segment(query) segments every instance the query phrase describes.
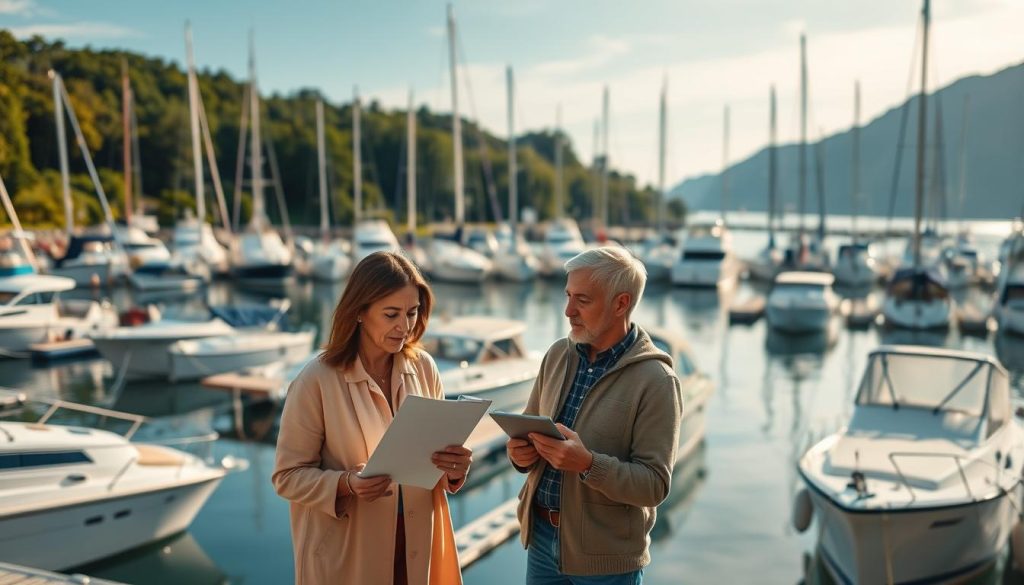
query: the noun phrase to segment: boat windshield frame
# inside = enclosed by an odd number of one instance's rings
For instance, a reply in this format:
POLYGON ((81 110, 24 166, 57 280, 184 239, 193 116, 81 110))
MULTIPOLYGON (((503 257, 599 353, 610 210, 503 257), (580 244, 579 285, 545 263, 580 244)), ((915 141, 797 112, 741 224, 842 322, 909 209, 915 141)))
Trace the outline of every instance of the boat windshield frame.
POLYGON ((877 406, 890 407, 894 410, 909 408, 932 411, 935 416, 942 412, 957 412, 976 417, 992 417, 990 411, 993 376, 997 369, 991 362, 972 358, 967 356, 941 355, 893 351, 877 351, 870 355, 854 401, 856 406, 877 406), (936 393, 936 400, 924 402, 920 394, 913 397, 917 401, 907 402, 908 396, 900 393, 892 377, 891 366, 893 357, 908 359, 947 361, 953 360, 973 363, 973 367, 957 380, 949 391, 941 394, 936 393), (967 388, 975 384, 982 384, 982 390, 968 407, 951 408, 950 404, 967 388), (878 399, 886 395, 891 402, 878 399), (984 376, 983 382, 977 379, 979 375, 984 376))

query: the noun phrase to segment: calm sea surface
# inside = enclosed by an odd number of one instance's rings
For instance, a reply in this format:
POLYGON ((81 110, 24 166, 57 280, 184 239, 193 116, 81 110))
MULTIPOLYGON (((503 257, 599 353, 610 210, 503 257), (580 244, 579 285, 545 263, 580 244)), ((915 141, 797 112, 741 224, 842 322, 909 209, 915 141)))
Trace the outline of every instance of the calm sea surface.
MULTIPOLYGON (((868 351, 882 343, 924 343, 996 354, 1010 371, 1018 397, 1024 392, 1024 339, 1005 336, 965 337, 957 333, 916 335, 840 329, 833 338, 789 338, 770 333, 762 321, 750 326, 729 326, 725 310, 736 296, 753 292, 746 284, 729 295, 651 285, 635 315, 637 323, 679 330, 689 342, 699 367, 713 378, 717 389, 709 404, 705 443, 693 456, 677 465, 671 497, 661 508, 652 543, 653 562, 645 572, 645 583, 797 583, 804 580, 805 565, 810 562, 812 583, 820 576, 814 561, 815 529, 800 536, 789 525, 790 505, 798 484, 794 462, 810 442, 837 428, 850 414, 853 395, 868 351)), ((118 390, 110 363, 95 358, 45 369, 10 360, 0 362, 0 384, 28 391, 31 396, 65 399, 158 417, 162 424, 212 426, 223 435, 212 448, 216 459, 229 455, 249 461, 248 469, 228 475, 184 535, 78 570, 92 575, 138 584, 284 584, 292 581, 292 562, 287 503, 274 494, 269 478, 273 465, 277 409, 266 404, 246 407, 240 429, 231 415, 228 396, 199 386, 130 381, 118 390)), ((479 286, 434 285, 439 303, 434 316, 482 314, 522 319, 528 323, 527 346, 540 352, 568 331, 563 312, 563 281, 539 281, 523 285, 490 283, 479 286)), ((477 464, 481 474, 472 486, 453 498, 452 511, 458 527, 516 495, 523 479, 500 461, 493 465, 477 464)), ((299 283, 287 290, 293 325, 312 324, 323 334, 343 286, 299 283)), ((523 584, 526 556, 516 537, 464 571, 466 583, 523 584)), ((206 294, 211 305, 228 302, 266 302, 267 298, 217 283, 206 294)), ((165 314, 203 315, 203 297, 182 300, 140 299, 160 302, 165 314)), ((752 254, 764 241, 764 234, 746 232, 735 235, 740 254, 752 254)), ((1003 231, 998 227, 978 236, 983 250, 993 254, 1003 231)), ((137 301, 127 290, 106 293, 120 310, 137 301)), ((981 582, 995 582, 1002 578, 998 566, 981 582)), ((968 294, 979 305, 987 301, 979 290, 968 294)))

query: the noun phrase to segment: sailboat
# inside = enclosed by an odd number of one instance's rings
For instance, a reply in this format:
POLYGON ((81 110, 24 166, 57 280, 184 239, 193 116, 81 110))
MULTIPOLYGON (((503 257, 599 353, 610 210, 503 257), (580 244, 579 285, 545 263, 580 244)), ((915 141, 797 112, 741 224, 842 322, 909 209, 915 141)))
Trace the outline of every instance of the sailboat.
POLYGON ((923 262, 921 227, 924 201, 926 140, 927 132, 927 96, 928 35, 930 23, 929 1, 925 0, 923 13, 923 26, 924 30, 922 46, 921 83, 918 101, 918 121, 914 232, 911 244, 913 262, 911 266, 897 271, 887 285, 886 296, 883 306, 883 313, 886 323, 893 326, 912 329, 948 328, 954 305, 944 279, 931 263, 923 262))
POLYGON ((427 245, 430 258, 429 275, 435 280, 459 283, 480 283, 493 271, 493 263, 480 253, 463 245, 463 236, 466 229, 465 223, 463 146, 462 141, 461 121, 458 104, 458 74, 456 56, 456 26, 452 8, 449 3, 447 10, 447 22, 452 102, 452 126, 454 153, 455 233, 448 238, 436 233, 427 245))
POLYGON ((253 206, 250 222, 244 231, 234 240, 230 251, 232 276, 243 285, 279 287, 294 278, 292 247, 285 244, 278 232, 271 226, 265 210, 264 183, 262 172, 262 139, 260 129, 260 102, 256 71, 254 48, 251 43, 249 64, 250 74, 249 98, 252 134, 250 143, 251 155, 253 206))
POLYGON ((228 253, 215 237, 212 227, 206 221, 205 184, 203 166, 203 154, 200 141, 204 139, 212 178, 220 207, 222 219, 229 234, 230 228, 224 196, 210 138, 194 63, 191 28, 186 24, 186 45, 188 65, 188 92, 196 206, 194 216, 189 210, 175 225, 172 237, 175 258, 178 262, 187 266, 203 265, 211 274, 225 274, 229 268, 228 253))
POLYGON ((72 107, 60 75, 51 69, 50 75, 53 87, 54 110, 65 214, 65 231, 68 242, 62 256, 54 258, 53 266, 49 270, 50 274, 72 279, 76 286, 94 286, 111 282, 118 276, 124 274, 127 268, 127 259, 118 239, 118 235, 113 228, 113 216, 72 107), (65 111, 71 122, 76 140, 85 160, 104 213, 106 225, 81 234, 75 232, 73 203, 70 184, 70 175, 65 128, 65 111))
POLYGON ((722 189, 720 218, 711 225, 697 225, 689 228, 685 241, 672 267, 671 276, 672 283, 677 286, 730 288, 735 285, 741 270, 741 263, 733 250, 732 235, 726 225, 726 211, 728 204, 728 179, 729 157, 728 152, 729 130, 729 110, 726 106, 724 114, 723 141, 723 169, 721 177, 722 189))
POLYGON ((805 228, 805 218, 807 191, 807 145, 808 91, 808 80, 806 50, 806 35, 801 34, 800 41, 801 72, 800 101, 800 136, 798 172, 799 197, 798 202, 798 229, 784 253, 784 264, 786 269, 799 270, 828 271, 829 260, 827 251, 824 247, 824 220, 823 197, 819 201, 819 228, 817 237, 808 234, 805 228))
POLYGON ((509 177, 509 222, 499 226, 495 237, 497 244, 492 257, 495 275, 501 279, 521 282, 533 279, 537 274, 539 263, 532 250, 520 233, 518 226, 518 209, 517 160, 514 115, 515 106, 513 70, 510 65, 507 69, 508 117, 509 134, 508 141, 509 177))
POLYGON ((768 160, 768 195, 767 214, 768 242, 753 261, 748 263, 748 271, 750 278, 772 282, 781 269, 783 261, 783 254, 777 245, 775 229, 778 190, 777 155, 777 107, 775 88, 773 84, 770 89, 770 114, 768 160))
MULTIPOLYGON (((578 225, 574 219, 565 216, 564 179, 564 136, 561 126, 561 107, 557 111, 555 155, 555 217, 547 225, 538 255, 539 274, 548 277, 564 275, 564 265, 566 261, 587 249, 587 245, 583 238, 578 225)), ((595 155, 595 169, 597 168, 595 155)))
POLYGON ((322 99, 317 99, 316 106, 318 165, 320 200, 320 221, 321 237, 315 244, 309 259, 311 276, 316 280, 337 281, 346 277, 352 267, 351 250, 348 242, 340 239, 332 239, 331 234, 327 187, 326 166, 326 153, 324 133, 324 111, 322 99))
POLYGON ((837 285, 853 288, 861 288, 869 286, 874 283, 878 276, 876 259, 872 255, 870 245, 862 241, 857 229, 858 205, 861 196, 860 191, 860 110, 861 98, 859 81, 855 85, 855 106, 854 125, 852 133, 853 138, 852 185, 851 201, 853 206, 852 220, 853 224, 853 234, 851 242, 839 246, 833 272, 837 285))
POLYGON ((354 93, 352 109, 353 123, 353 197, 354 221, 352 251, 353 261, 356 265, 367 256, 375 252, 382 251, 398 252, 401 248, 397 238, 386 221, 381 219, 363 218, 362 189, 361 134, 361 102, 357 89, 354 93))
POLYGON ((639 251, 639 256, 646 269, 649 282, 660 282, 669 280, 673 263, 678 253, 676 242, 667 231, 665 223, 667 212, 667 201, 665 185, 665 181, 667 126, 667 79, 664 79, 659 101, 659 141, 658 207, 656 213, 656 224, 654 233, 646 239, 639 251))

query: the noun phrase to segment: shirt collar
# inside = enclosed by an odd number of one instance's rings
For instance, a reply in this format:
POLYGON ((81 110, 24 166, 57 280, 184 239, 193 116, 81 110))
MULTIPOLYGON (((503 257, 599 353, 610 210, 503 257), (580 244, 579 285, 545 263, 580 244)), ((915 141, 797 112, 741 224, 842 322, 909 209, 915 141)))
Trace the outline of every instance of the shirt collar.
MULTIPOLYGON (((350 366, 345 369, 344 374, 344 378, 347 383, 355 383, 363 381, 370 382, 372 378, 367 371, 358 355, 350 366)), ((401 351, 395 354, 392 372, 398 372, 402 374, 410 374, 415 375, 416 371, 411 361, 405 357, 405 353, 401 351)))
MULTIPOLYGON (((608 349, 596 355, 593 363, 604 360, 609 359, 614 363, 618 361, 622 356, 636 340, 638 335, 636 325, 631 323, 627 334, 618 342, 608 349)), ((577 344, 576 347, 578 353, 587 363, 591 363, 589 359, 590 344, 577 344)))

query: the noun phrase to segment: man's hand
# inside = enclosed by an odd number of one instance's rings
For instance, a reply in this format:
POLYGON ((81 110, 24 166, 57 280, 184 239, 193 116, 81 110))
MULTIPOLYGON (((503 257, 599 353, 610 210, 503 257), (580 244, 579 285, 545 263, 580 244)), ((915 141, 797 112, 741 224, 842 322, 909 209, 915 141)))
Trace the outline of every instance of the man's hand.
POLYGON ((540 457, 533 444, 524 439, 520 439, 512 438, 507 442, 506 446, 509 457, 514 464, 521 468, 527 468, 533 465, 540 457))
POLYGON ((593 461, 593 454, 585 447, 577 433, 560 423, 555 425, 565 438, 563 441, 532 432, 529 436, 538 454, 557 470, 581 473, 589 469, 593 461))

